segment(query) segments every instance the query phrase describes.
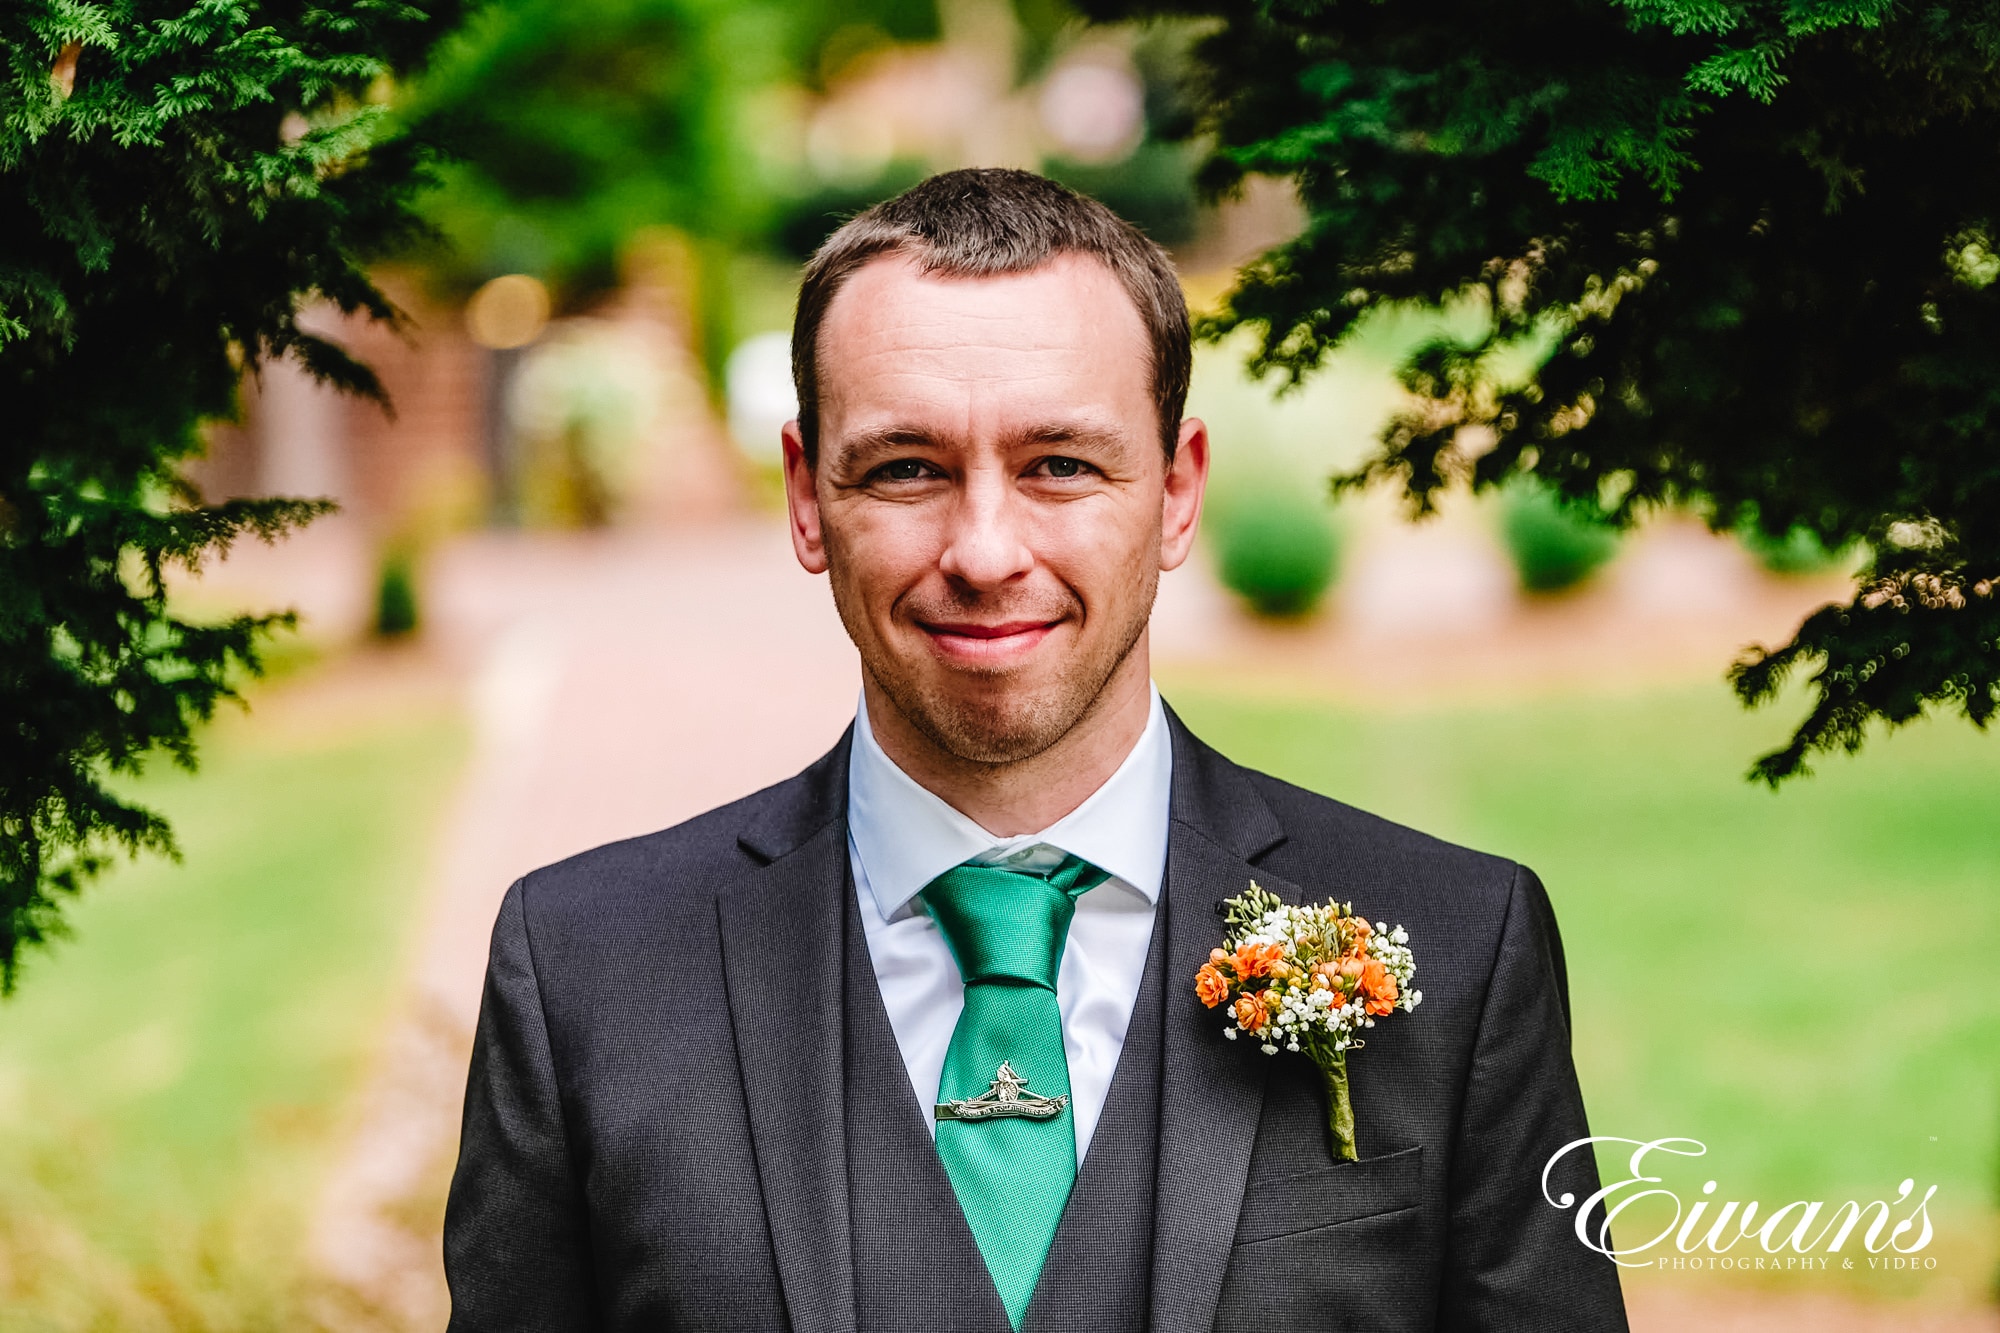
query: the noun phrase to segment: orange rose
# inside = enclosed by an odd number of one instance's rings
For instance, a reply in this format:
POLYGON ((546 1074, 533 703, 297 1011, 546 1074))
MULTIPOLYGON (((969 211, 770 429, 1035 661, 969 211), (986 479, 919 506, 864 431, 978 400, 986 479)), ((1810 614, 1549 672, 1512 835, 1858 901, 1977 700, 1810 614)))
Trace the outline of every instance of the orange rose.
POLYGON ((1237 947, 1233 961, 1235 971, 1240 978, 1248 979, 1268 975, 1281 960, 1283 951, 1282 946, 1275 944, 1247 944, 1237 947))
POLYGON ((1360 987, 1369 997, 1365 1006, 1366 1012, 1371 1015, 1382 1016, 1391 1012, 1399 993, 1397 982, 1378 960, 1371 959, 1363 966, 1360 987))
POLYGON ((1197 997, 1208 1007, 1214 1008, 1227 999, 1230 984, 1212 962, 1202 966, 1197 973, 1196 984, 1197 997))
POLYGON ((1239 1027, 1254 1034, 1260 1034, 1269 1023, 1269 1012, 1262 993, 1241 995, 1234 1006, 1234 1014, 1239 1027))

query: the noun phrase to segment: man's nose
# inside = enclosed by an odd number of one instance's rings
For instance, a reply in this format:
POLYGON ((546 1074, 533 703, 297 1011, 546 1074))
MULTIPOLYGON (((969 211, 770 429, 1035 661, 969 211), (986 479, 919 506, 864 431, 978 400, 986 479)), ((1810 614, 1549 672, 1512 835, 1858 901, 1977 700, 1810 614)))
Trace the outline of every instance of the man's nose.
POLYGON ((968 477, 951 510, 946 542, 939 567, 947 576, 980 592, 995 589, 1027 573, 1034 565, 1034 554, 1026 538, 1021 510, 1023 502, 1004 478, 981 470, 968 477))

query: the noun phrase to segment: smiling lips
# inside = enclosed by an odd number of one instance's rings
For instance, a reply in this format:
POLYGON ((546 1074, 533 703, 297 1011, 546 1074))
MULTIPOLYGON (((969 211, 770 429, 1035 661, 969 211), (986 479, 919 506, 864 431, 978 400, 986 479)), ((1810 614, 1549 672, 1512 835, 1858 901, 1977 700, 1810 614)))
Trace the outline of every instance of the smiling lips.
POLYGON ((1060 620, 1016 620, 989 625, 973 623, 917 622, 944 657, 968 665, 997 665, 1029 653, 1051 633, 1060 620))

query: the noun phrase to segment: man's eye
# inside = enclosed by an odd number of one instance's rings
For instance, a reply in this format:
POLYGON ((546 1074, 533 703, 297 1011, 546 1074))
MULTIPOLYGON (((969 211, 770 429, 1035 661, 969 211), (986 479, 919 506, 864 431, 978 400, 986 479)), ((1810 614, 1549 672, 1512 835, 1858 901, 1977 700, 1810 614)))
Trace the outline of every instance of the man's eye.
POLYGON ((877 476, 881 479, 891 481, 911 481, 921 479, 926 473, 926 463, 917 459, 899 459, 886 464, 877 470, 877 476))
POLYGON ((1057 478, 1071 478, 1082 474, 1084 466, 1078 459, 1062 457, 1052 457, 1043 460, 1042 465, 1046 470, 1047 475, 1057 478))

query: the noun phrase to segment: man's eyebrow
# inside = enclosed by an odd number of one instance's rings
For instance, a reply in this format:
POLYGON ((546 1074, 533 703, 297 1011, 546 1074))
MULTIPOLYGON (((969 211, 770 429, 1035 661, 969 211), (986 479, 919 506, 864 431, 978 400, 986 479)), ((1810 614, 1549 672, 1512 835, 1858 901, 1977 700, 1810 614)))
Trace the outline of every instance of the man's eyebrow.
MULTIPOLYGON (((1123 439, 1117 431, 1087 422, 1051 421, 1031 425, 1011 433, 1007 441, 1008 447, 1078 446, 1115 449, 1123 439)), ((907 448, 931 448, 948 444, 933 433, 914 426, 890 425, 857 431, 840 439, 838 448, 840 456, 851 459, 907 448)))
POLYGON ((1079 445, 1088 447, 1115 448, 1123 441, 1119 432, 1089 423, 1052 422, 1032 426, 1015 433, 1010 442, 1018 446, 1079 445))
POLYGON ((862 430, 843 437, 838 441, 838 454, 845 459, 914 447, 934 447, 940 443, 931 433, 914 427, 892 425, 862 430))

